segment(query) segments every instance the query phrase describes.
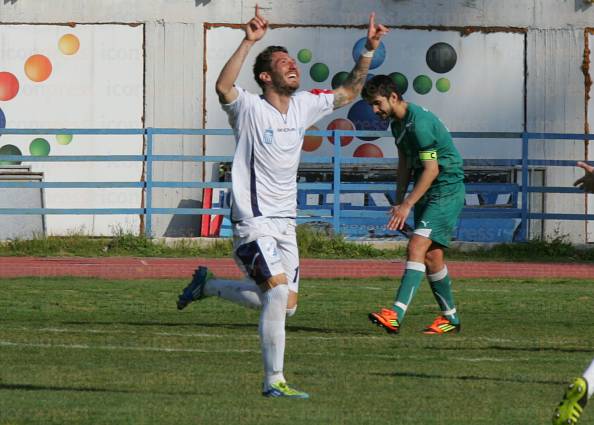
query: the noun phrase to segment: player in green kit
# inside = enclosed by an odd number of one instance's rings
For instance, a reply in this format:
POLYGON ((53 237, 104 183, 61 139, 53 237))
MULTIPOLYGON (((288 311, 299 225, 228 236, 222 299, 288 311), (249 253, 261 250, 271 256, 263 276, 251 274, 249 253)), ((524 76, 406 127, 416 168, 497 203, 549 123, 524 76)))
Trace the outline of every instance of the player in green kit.
POLYGON ((454 145, 448 130, 438 117, 426 109, 412 103, 404 101, 391 78, 384 75, 378 75, 367 82, 361 94, 381 119, 392 119, 391 128, 396 141, 399 159, 397 178, 396 202, 390 211, 390 217, 387 227, 391 230, 402 230, 410 213, 414 209, 414 230, 408 243, 406 268, 392 308, 369 314, 369 320, 391 333, 398 333, 408 308, 426 272, 433 293, 442 313, 424 330, 425 334, 442 334, 460 331, 460 320, 457 313, 451 288, 451 281, 444 260, 444 248, 448 247, 465 199, 464 176, 461 156, 454 145), (412 178, 414 189, 407 195, 407 189, 412 178))

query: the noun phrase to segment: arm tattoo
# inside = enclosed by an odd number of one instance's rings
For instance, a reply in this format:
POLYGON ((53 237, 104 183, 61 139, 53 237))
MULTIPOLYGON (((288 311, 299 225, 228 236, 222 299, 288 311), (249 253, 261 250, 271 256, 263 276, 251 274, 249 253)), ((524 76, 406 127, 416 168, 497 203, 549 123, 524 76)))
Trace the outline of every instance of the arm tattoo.
POLYGON ((354 68, 349 74, 341 86, 335 91, 334 106, 335 109, 343 106, 351 102, 361 91, 364 85, 371 60, 366 58, 361 58, 354 68))

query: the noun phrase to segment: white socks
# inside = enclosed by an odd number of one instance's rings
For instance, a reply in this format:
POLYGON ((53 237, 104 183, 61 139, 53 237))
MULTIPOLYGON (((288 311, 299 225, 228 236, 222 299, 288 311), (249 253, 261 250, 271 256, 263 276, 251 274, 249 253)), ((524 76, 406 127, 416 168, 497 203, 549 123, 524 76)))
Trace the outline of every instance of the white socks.
POLYGON ((270 385, 279 382, 286 381, 283 374, 285 343, 285 325, 286 309, 288 297, 288 286, 281 284, 269 290, 262 295, 263 304, 259 324, 259 329, 265 374, 264 383, 264 391, 270 389, 270 385))
POLYGON ((583 375, 584 379, 587 381, 588 385, 588 398, 590 398, 594 393, 594 359, 586 370, 583 375))
POLYGON ((216 296, 243 306, 254 309, 258 309, 262 307, 262 292, 253 280, 249 279, 239 280, 232 280, 212 279, 207 281, 204 290, 204 294, 207 296, 216 296))

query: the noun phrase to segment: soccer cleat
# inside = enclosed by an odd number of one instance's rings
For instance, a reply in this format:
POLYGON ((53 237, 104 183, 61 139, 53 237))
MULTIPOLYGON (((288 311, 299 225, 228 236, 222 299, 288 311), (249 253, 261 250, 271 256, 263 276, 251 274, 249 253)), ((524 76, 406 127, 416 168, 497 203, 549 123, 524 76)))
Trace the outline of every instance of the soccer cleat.
POLYGON ((399 333, 400 324, 399 324, 396 311, 389 309, 382 308, 380 312, 378 313, 373 312, 368 315, 369 320, 373 323, 385 329, 389 333, 399 333))
POLYGON ((451 323, 448 319, 443 316, 438 316, 431 325, 427 326, 423 331, 424 334, 434 334, 457 333, 459 332, 461 327, 460 324, 455 324, 451 323))
POLYGON ((571 382, 564 394, 563 399, 559 405, 555 410, 553 417, 553 425, 573 425, 578 423, 581 414, 588 401, 588 386, 586 381, 583 377, 578 377, 571 382))
POLYGON ((194 301, 199 300, 205 297, 204 292, 204 287, 207 281, 213 277, 206 267, 201 266, 195 270, 191 281, 184 289, 178 298, 177 307, 180 310, 184 309, 187 305, 194 301))
POLYGON ((307 399, 309 398, 309 394, 291 387, 285 382, 279 382, 271 385, 270 389, 262 392, 262 395, 266 397, 271 397, 278 398, 282 397, 286 398, 307 399))

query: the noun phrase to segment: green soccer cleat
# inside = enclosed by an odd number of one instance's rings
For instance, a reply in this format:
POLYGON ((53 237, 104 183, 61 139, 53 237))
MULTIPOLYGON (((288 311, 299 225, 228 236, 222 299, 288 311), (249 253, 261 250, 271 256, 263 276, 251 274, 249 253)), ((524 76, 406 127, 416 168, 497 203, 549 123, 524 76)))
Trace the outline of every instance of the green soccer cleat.
POLYGON ((564 394, 563 399, 559 405, 555 410, 552 421, 553 425, 573 425, 578 423, 581 414, 588 401, 588 385, 585 379, 581 377, 577 377, 571 382, 564 394))
POLYGON ((277 382, 279 383, 272 384, 268 390, 262 392, 262 395, 266 397, 279 398, 286 398, 307 399, 309 398, 309 394, 291 387, 285 382, 277 382))

